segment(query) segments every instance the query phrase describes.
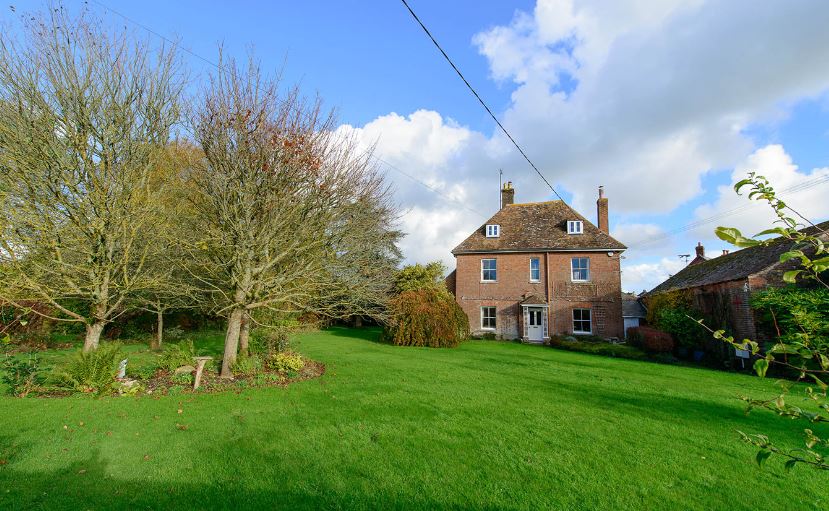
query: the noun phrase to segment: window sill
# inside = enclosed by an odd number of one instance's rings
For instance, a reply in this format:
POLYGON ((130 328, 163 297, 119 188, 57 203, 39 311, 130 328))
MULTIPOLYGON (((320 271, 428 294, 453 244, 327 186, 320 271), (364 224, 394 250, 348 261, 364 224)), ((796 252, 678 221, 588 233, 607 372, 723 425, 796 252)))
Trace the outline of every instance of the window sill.
POLYGON ((592 331, 590 332, 585 332, 581 331, 577 332, 575 331, 571 334, 574 335, 592 335, 592 331))
POLYGON ((534 284, 541 283, 541 280, 530 280, 529 283, 534 284))
POLYGON ((591 281, 589 280, 572 280, 571 278, 571 283, 582 284, 591 283, 591 281))
POLYGON ((497 283, 499 281, 495 280, 481 280, 480 283, 485 284, 493 283, 497 283))
POLYGON ((481 330, 484 331, 493 331, 493 332, 497 330, 496 328, 485 327, 481 327, 481 330))

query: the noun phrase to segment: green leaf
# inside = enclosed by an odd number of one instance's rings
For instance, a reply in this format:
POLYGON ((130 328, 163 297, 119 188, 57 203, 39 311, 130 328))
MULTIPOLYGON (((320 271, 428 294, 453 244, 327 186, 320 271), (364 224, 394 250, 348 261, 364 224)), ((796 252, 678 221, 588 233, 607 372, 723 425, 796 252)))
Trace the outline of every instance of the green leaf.
POLYGON ((734 241, 739 237, 743 237, 741 233, 738 229, 729 227, 716 227, 715 232, 716 236, 725 241, 734 245, 734 241))
POLYGON ((739 237, 741 238, 736 238, 733 244, 739 247, 751 247, 759 245, 763 242, 760 241, 743 237, 739 237))
POLYGON ((762 467, 764 462, 771 456, 771 452, 767 450, 759 450, 756 456, 756 460, 759 466, 762 467))
POLYGON ((786 271, 783 275, 783 281, 789 283, 794 283, 796 282, 796 278, 801 272, 802 274, 802 270, 789 270, 791 271, 786 271))
POLYGON ((754 235, 755 239, 757 237, 773 234, 776 234, 782 236, 786 235, 787 231, 783 228, 779 227, 774 227, 776 228, 767 229, 758 233, 754 235))
POLYGON ((764 358, 755 361, 755 362, 753 367, 757 375, 761 377, 765 377, 767 370, 769 366, 769 362, 764 358))
POLYGON ((734 187, 733 187, 736 193, 739 194, 741 188, 749 184, 752 184, 752 179, 748 178, 740 180, 736 183, 735 183, 734 187))
POLYGON ((796 465, 797 461, 796 459, 791 459, 787 461, 786 462, 784 466, 786 470, 790 470, 796 465))
POLYGON ((800 258, 804 256, 803 252, 799 250, 791 250, 780 255, 779 261, 784 262, 796 257, 800 258))

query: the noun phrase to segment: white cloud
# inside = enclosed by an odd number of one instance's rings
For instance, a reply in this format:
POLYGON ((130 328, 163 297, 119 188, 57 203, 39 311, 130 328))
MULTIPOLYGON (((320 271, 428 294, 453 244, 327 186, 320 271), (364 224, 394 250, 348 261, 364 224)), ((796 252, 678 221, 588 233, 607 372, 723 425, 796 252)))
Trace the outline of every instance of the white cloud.
MULTIPOLYGON (((745 178, 751 170, 767 178, 779 195, 790 206, 813 222, 821 221, 829 217, 829 202, 825 199, 829 188, 829 167, 814 169, 809 173, 800 171, 781 145, 773 144, 756 150, 736 166, 731 176, 731 184, 745 178)), ((716 200, 698 207, 695 211, 695 218, 700 219, 719 217, 718 225, 726 225, 739 228, 744 234, 751 235, 771 227, 776 217, 767 203, 749 200, 745 188, 739 197, 734 191, 732 185, 718 187, 716 200)), ((713 227, 708 225, 695 231, 700 239, 712 238, 713 227)), ((786 211, 787 216, 795 216, 791 211, 786 211)))
POLYGON ((651 290, 665 280, 685 267, 685 263, 681 261, 677 258, 673 259, 665 257, 656 262, 646 263, 628 264, 624 266, 622 271, 623 291, 639 293, 643 290, 651 290))
MULTIPOLYGON (((656 234, 658 215, 668 215, 702 193, 701 177, 713 169, 735 169, 734 176, 762 165, 779 173, 769 175, 779 190, 802 180, 805 174, 769 151, 761 153, 743 132, 748 125, 782 118, 796 100, 817 97, 829 89, 829 33, 823 21, 829 16, 829 2, 782 3, 727 0, 582 0, 540 0, 532 13, 518 12, 511 21, 474 35, 471 42, 487 60, 492 78, 512 87, 511 103, 499 117, 553 183, 573 194, 575 207, 592 219, 596 186, 603 184, 610 199, 611 214, 617 219, 637 218, 639 225, 623 224, 613 230, 622 238, 632 237, 637 229, 656 234)), ((342 127, 368 145, 377 142, 377 155, 471 208, 491 215, 498 206, 497 169, 502 167, 516 188, 516 201, 547 200, 551 195, 500 132, 479 133, 431 111, 419 110, 407 116, 388 113, 361 127, 342 127)), ((485 219, 392 171, 398 202, 406 209, 401 223, 409 235, 403 247, 409 261, 451 260, 450 249, 485 219)), ((669 241, 648 251, 630 251, 624 265, 625 285, 651 288, 658 277, 678 269, 677 249, 687 254, 690 247, 676 247, 669 241)), ((721 197, 695 213, 699 216, 716 214, 732 203, 727 191, 720 190, 721 197)), ((813 178, 826 169, 811 172, 813 178)))

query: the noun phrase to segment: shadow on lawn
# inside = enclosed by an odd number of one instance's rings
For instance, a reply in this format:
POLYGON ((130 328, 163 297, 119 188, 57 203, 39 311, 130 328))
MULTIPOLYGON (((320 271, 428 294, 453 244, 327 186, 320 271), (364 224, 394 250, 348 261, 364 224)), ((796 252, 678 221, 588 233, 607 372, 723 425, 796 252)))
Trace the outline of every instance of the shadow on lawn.
POLYGON ((358 339, 378 344, 388 345, 391 346, 391 343, 382 340, 382 327, 366 327, 358 328, 334 326, 325 329, 323 332, 327 332, 339 337, 358 339))
MULTIPOLYGON (((511 508, 488 506, 471 506, 436 502, 423 495, 411 496, 356 493, 360 485, 340 491, 320 484, 318 478, 295 482, 295 488, 287 488, 283 482, 292 478, 288 475, 272 477, 271 482, 278 481, 265 488, 260 479, 245 485, 244 475, 236 474, 226 479, 200 484, 173 482, 146 482, 121 479, 107 467, 107 463, 96 450, 89 457, 59 470, 33 473, 14 470, 13 464, 0 467, 0 510, 48 509, 53 510, 163 509, 167 510, 220 509, 287 509, 291 510, 348 509, 475 509, 490 510, 511 508)), ((273 465, 258 453, 225 451, 227 464, 232 465, 234 456, 255 456, 265 472, 274 470, 273 465)))

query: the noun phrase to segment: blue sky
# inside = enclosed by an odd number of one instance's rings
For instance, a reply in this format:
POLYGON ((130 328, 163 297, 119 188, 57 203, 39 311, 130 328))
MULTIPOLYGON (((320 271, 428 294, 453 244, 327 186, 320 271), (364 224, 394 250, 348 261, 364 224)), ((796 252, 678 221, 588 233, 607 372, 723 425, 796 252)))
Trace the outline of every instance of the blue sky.
MULTIPOLYGON (((747 170, 759 170, 773 179, 780 189, 817 183, 787 198, 818 221, 829 216, 829 158, 829 4, 820 0, 760 3, 738 0, 646 1, 588 0, 492 1, 488 2, 411 0, 412 7, 554 185, 588 218, 595 217, 595 187, 605 185, 610 200, 612 233, 631 247, 623 264, 623 283, 628 290, 648 289, 683 266, 676 255, 689 252, 701 240, 712 254, 727 248, 711 235, 717 224, 735 225, 749 231, 762 229, 770 218, 762 209, 745 207, 735 215, 722 215, 741 203, 727 188, 747 170), (676 230, 712 215, 719 219, 673 235, 676 230)), ((441 259, 451 266, 450 249, 486 219, 468 209, 490 214, 497 208, 497 168, 516 184, 517 201, 550 200, 551 192, 494 129, 493 123, 398 1, 211 2, 99 0, 103 4, 181 44, 196 54, 215 61, 219 42, 227 53, 242 59, 251 48, 266 70, 282 70, 286 83, 299 82, 306 93, 319 93, 329 106, 337 107, 344 131, 367 145, 377 143, 377 155, 401 171, 415 175, 442 193, 438 195, 391 168, 386 168, 402 211, 401 226, 408 235, 402 246, 409 262, 441 259)), ((195 88, 212 66, 185 54, 195 88)), ((114 26, 130 24, 92 1, 88 8, 114 26)), ((18 13, 43 7, 41 2, 13 2, 18 13)), ((16 15, 5 8, 1 21, 11 23, 16 15)), ((83 2, 65 2, 69 8, 79 9, 83 2)), ((141 37, 156 38, 131 25, 141 37)))

